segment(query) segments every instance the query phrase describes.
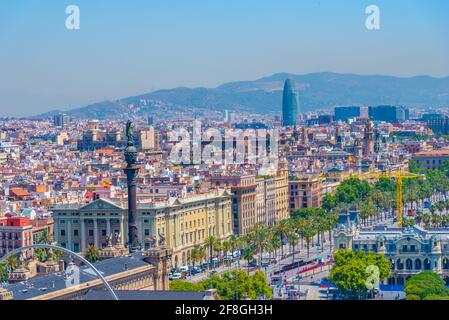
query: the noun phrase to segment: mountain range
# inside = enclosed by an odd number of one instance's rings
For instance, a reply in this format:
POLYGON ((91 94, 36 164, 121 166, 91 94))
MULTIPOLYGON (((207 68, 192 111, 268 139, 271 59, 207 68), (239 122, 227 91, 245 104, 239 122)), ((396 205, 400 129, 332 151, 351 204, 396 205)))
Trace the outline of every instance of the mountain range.
MULTIPOLYGON (((401 77, 374 75, 362 75, 331 73, 327 72, 298 75, 287 73, 279 73, 253 81, 230 82, 214 88, 188 88, 182 87, 157 91, 114 101, 104 101, 79 108, 63 111, 70 116, 83 119, 92 118, 102 119, 109 118, 122 118, 131 114, 139 116, 153 114, 162 114, 168 117, 173 113, 179 113, 188 108, 222 111, 226 109, 235 111, 264 114, 281 113, 283 83, 288 78, 295 80, 300 99, 301 111, 310 111, 332 107, 336 105, 382 105, 386 104, 401 105, 411 107, 432 107, 449 106, 449 77, 441 78, 434 78, 429 76, 401 77)), ((62 111, 57 110, 31 117, 35 119, 48 117, 62 111)))

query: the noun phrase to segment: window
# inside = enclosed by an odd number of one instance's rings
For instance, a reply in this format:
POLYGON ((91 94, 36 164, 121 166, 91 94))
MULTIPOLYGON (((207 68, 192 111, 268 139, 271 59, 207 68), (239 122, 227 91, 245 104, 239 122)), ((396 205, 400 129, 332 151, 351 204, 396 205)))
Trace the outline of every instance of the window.
POLYGON ((74 236, 78 236, 78 231, 76 228, 74 231, 74 236))
POLYGON ((144 232, 145 236, 149 236, 150 234, 150 230, 149 229, 145 229, 144 232))
POLYGON ((88 233, 90 237, 94 236, 94 230, 90 229, 88 233))
POLYGON ((66 234, 65 230, 63 228, 60 232, 61 236, 65 236, 66 234))

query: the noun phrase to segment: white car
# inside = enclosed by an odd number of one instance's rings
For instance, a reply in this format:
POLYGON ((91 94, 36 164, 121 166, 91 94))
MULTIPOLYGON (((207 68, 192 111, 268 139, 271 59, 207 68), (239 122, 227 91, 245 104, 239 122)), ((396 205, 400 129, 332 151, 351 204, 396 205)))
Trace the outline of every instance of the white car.
POLYGON ((178 269, 182 272, 188 272, 189 270, 189 266, 182 266, 178 269))
POLYGON ((182 274, 180 273, 175 273, 170 275, 169 276, 169 280, 178 280, 182 278, 182 274))

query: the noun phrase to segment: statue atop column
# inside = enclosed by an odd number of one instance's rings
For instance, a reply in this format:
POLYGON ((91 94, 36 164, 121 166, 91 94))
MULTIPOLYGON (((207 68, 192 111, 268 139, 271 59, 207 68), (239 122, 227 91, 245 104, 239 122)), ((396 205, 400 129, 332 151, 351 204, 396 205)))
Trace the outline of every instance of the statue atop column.
POLYGON ((137 207, 136 184, 136 178, 140 167, 136 165, 137 159, 137 149, 134 144, 134 137, 132 123, 129 119, 126 125, 127 146, 124 153, 127 166, 123 169, 127 177, 128 193, 128 247, 131 253, 138 251, 140 246, 138 239, 138 229, 136 221, 137 219, 137 207))
POLYGON ((126 135, 128 143, 128 146, 133 146, 134 144, 134 136, 133 132, 132 123, 130 120, 128 120, 126 126, 126 135))
POLYGON ((135 164, 137 160, 137 150, 134 144, 134 139, 133 126, 132 122, 128 119, 126 126, 127 147, 125 150, 125 157, 126 161, 129 166, 135 164))

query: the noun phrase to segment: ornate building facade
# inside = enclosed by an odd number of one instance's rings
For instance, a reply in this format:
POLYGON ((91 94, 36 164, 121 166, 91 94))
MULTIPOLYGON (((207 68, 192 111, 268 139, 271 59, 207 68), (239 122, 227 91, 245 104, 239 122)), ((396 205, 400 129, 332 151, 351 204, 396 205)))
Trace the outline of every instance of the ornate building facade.
POLYGON ((342 249, 361 250, 367 252, 374 252, 382 254, 391 261, 392 267, 392 276, 386 280, 386 283, 392 285, 403 285, 406 279, 413 275, 425 270, 430 270, 435 272, 442 276, 448 283, 449 277, 449 230, 445 229, 434 229, 426 230, 417 226, 402 229, 398 228, 389 228, 382 226, 376 228, 366 229, 361 229, 358 225, 357 211, 340 214, 338 226, 334 233, 335 249, 342 249))
MULTIPOLYGON (((173 198, 167 201, 158 203, 137 205, 137 235, 139 244, 143 249, 147 249, 164 246, 173 250, 172 264, 177 267, 187 264, 190 260, 190 253, 195 246, 202 245, 207 237, 213 236, 222 241, 230 237, 232 233, 231 198, 227 191, 217 190, 208 194, 179 198, 173 198)), ((52 208, 55 225, 55 240, 62 246, 77 252, 82 252, 90 245, 100 248, 106 248, 108 244, 108 237, 113 236, 124 246, 127 241, 126 232, 128 224, 127 204, 104 199, 100 199, 86 205, 59 205, 52 208)))

